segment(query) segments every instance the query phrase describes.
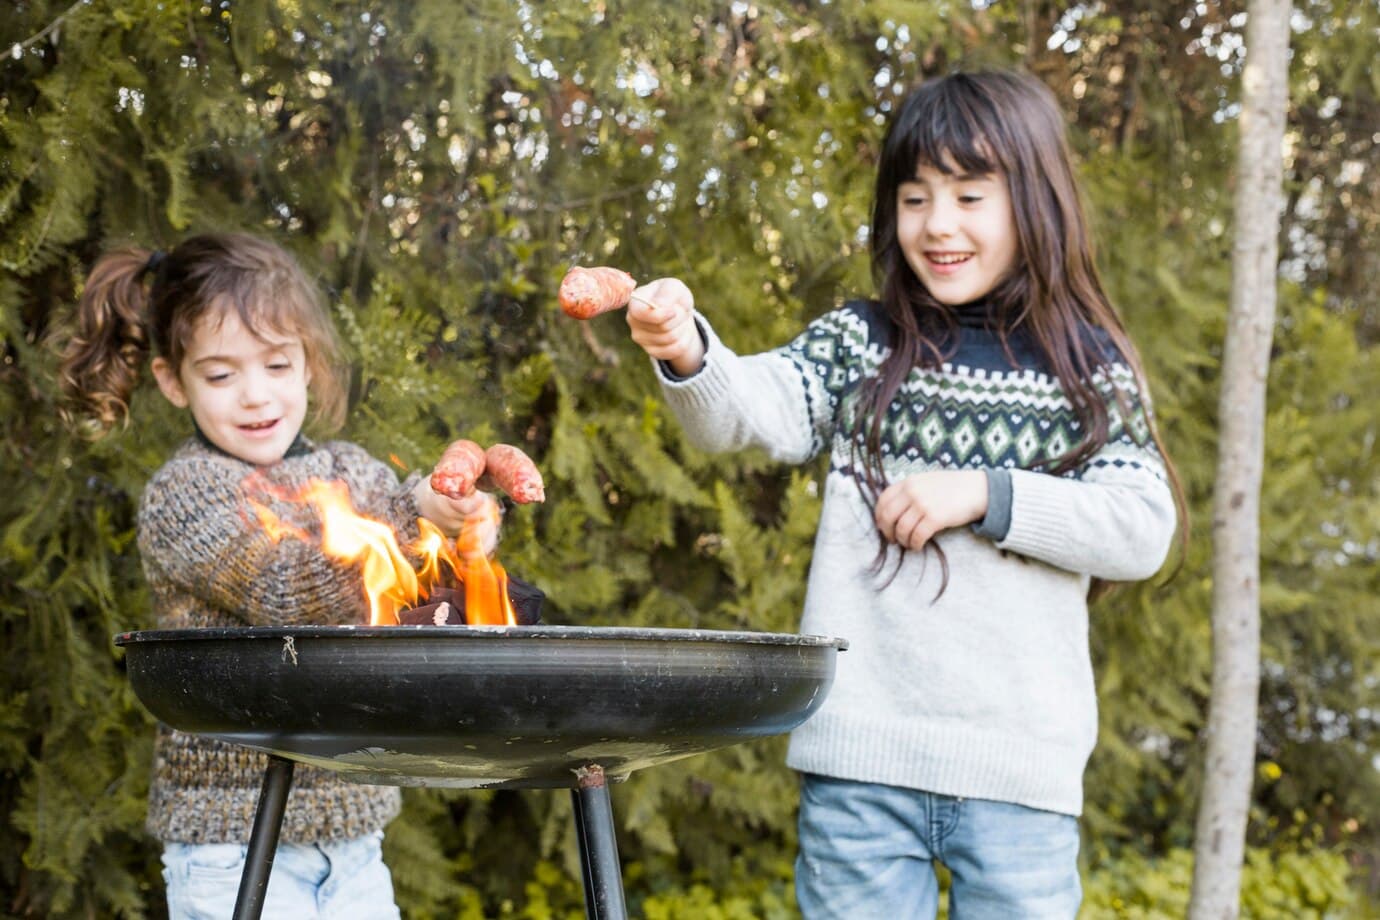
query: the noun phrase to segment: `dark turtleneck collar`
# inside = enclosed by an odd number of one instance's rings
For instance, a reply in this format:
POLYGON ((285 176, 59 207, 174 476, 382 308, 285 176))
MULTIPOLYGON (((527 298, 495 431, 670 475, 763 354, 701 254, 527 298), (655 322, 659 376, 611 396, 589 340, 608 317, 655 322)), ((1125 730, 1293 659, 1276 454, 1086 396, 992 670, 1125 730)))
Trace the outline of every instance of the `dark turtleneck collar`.
MULTIPOLYGON (((294 440, 284 455, 284 459, 300 456, 310 453, 313 447, 309 440, 299 431, 294 440)), ((193 420, 195 438, 203 447, 225 456, 232 456, 215 444, 206 436, 197 423, 193 420)))
POLYGON ((965 328, 987 329, 995 332, 998 327, 998 320, 999 308, 994 300, 986 297, 953 307, 954 313, 958 326, 965 328))

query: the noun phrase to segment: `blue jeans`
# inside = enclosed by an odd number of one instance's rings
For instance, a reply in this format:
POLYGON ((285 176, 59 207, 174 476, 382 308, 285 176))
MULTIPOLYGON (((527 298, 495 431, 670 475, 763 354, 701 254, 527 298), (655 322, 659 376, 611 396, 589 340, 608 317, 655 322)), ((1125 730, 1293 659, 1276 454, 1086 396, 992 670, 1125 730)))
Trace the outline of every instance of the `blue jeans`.
MULTIPOLYGON (((311 845, 280 843, 271 871, 262 917, 268 920, 400 920, 394 900, 391 876, 381 857, 381 831, 352 840, 311 845)), ((248 846, 237 844, 194 844, 166 843, 162 857, 170 920, 225 920, 232 916, 248 846)))
POLYGON ((954 920, 1074 920, 1082 897, 1077 862, 1080 835, 1075 817, 1005 803, 947 796, 903 788, 804 774, 802 778, 796 887, 801 912, 808 920, 883 918, 890 920, 936 917, 940 892, 932 863, 941 861, 950 871, 949 916, 954 920))

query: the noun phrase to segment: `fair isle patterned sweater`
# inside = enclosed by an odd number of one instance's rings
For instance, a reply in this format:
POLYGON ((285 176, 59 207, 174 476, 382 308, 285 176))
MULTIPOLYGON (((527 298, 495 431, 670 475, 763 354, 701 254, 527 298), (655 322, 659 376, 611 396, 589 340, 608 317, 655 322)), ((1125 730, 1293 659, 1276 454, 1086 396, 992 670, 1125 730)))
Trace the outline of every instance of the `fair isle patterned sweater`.
MULTIPOLYGON (((1124 419, 1109 394, 1111 428, 1107 445, 1079 467, 1059 477, 1041 470, 1081 438, 1081 427, 1059 383, 1026 340, 1011 336, 1012 360, 979 315, 962 317, 957 349, 940 369, 913 369, 884 425, 884 465, 889 482, 932 469, 985 469, 991 495, 987 518, 976 526, 951 529, 936 537, 949 561, 949 585, 938 597, 942 570, 931 553, 908 553, 879 577, 868 572, 879 546, 872 514, 849 470, 850 449, 843 421, 852 411, 862 379, 874 374, 886 352, 879 306, 855 301, 814 321, 794 342, 764 354, 743 357, 725 347, 702 317, 697 317, 707 348, 703 369, 680 380, 654 361, 666 397, 694 445, 715 452, 759 445, 779 460, 799 464, 827 449, 831 456, 800 630, 848 639, 832 688, 819 711, 791 734, 787 763, 798 771, 1020 805, 1073 815, 1081 813, 1083 772, 1097 735, 1096 699, 1088 642, 1087 594, 1091 577, 1120 581, 1147 578, 1163 564, 1176 526, 1175 510, 1162 459, 1150 438, 1133 372, 1119 360, 1097 381, 1099 392, 1116 386, 1129 395, 1134 417, 1124 419)), ((1105 333, 1088 330, 1088 342, 1114 355, 1105 333)))
MULTIPOLYGON (((313 478, 346 482, 356 511, 391 523, 403 543, 416 540, 418 511, 412 495, 413 477, 401 485, 391 470, 354 444, 335 441, 315 446, 301 437, 280 463, 259 470, 196 439, 187 441, 152 478, 142 495, 138 519, 138 542, 159 628, 366 624, 370 618, 358 568, 344 566, 324 557, 318 545, 288 538, 276 544, 248 513, 246 479, 255 473, 273 490, 293 490, 313 478)), ((159 725, 147 827, 159 840, 189 843, 247 843, 267 762, 266 756, 243 747, 178 732, 159 725)), ((282 841, 300 843, 352 839, 379 830, 398 813, 401 800, 398 788, 356 784, 320 767, 296 766, 281 830, 282 841)), ((317 537, 321 531, 315 513, 297 503, 266 501, 272 512, 317 537)), ((253 487, 254 497, 267 500, 267 490, 253 487)))

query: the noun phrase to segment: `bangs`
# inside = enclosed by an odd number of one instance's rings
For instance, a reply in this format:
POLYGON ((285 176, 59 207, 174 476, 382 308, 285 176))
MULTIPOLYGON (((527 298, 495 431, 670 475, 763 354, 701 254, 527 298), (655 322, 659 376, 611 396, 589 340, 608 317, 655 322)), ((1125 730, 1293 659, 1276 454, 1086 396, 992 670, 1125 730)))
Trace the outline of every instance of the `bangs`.
POLYGON ((280 339, 300 339, 309 352, 320 335, 319 306, 311 290, 298 283, 291 273, 273 269, 259 272, 243 268, 219 266, 198 279, 197 289, 188 306, 175 315, 172 331, 176 349, 175 364, 187 352, 198 327, 204 322, 219 326, 227 316, 235 315, 244 329, 261 342, 268 344, 280 339))
POLYGON ((234 291, 226 300, 238 314, 241 322, 259 338, 274 336, 310 340, 319 306, 311 291, 274 272, 262 278, 246 278, 246 286, 234 291))
POLYGON ((1001 171, 1003 167, 994 150, 991 139, 976 126, 984 124, 997 124, 998 116, 989 100, 965 79, 956 77, 922 87, 904 110, 891 135, 896 142, 885 151, 882 168, 893 176, 910 178, 920 166, 930 167, 946 175, 955 174, 988 175, 1001 171))
POLYGON ((225 315, 233 311, 244 327, 261 340, 277 336, 310 340, 319 324, 320 305, 313 290, 299 273, 286 266, 270 266, 257 270, 234 267, 206 280, 204 300, 216 312, 225 315))
POLYGON ((999 171, 999 165, 990 154, 990 147, 981 135, 965 131, 955 132, 953 137, 926 137, 921 139, 905 159, 913 171, 919 166, 930 167, 947 176, 954 174, 980 176, 990 175, 999 171))

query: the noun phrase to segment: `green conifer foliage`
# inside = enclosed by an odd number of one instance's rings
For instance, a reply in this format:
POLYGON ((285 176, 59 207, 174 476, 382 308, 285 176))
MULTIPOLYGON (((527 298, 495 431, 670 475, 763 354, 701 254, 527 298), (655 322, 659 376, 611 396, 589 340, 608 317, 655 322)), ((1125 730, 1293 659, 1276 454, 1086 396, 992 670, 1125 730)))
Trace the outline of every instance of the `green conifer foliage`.
MULTIPOLYGON (((995 4, 958 2, 709 3, 269 0, 15 0, 0 20, 0 462, 8 490, 0 506, 0 912, 26 917, 160 916, 157 846, 142 830, 153 724, 129 690, 112 635, 151 624, 132 529, 141 486, 190 428, 148 388, 134 400, 129 427, 91 444, 58 424, 54 355, 86 269, 104 248, 129 242, 167 246, 197 229, 265 232, 292 248, 325 289, 352 362, 350 437, 403 469, 426 468, 454 436, 521 445, 544 471, 548 502, 508 512, 500 559, 547 592, 550 623, 795 631, 818 509, 819 467, 787 471, 760 454, 709 457, 688 448, 618 315, 576 324, 556 309, 554 291, 568 266, 612 263, 642 279, 679 275, 728 343, 745 352, 784 343, 811 317, 871 289, 866 240, 875 155, 887 113, 904 87, 958 63, 1027 64, 1066 101, 1110 288, 1143 352, 1165 434, 1185 479, 1197 534, 1174 581, 1124 590, 1096 608, 1093 627, 1103 711, 1101 741, 1088 776, 1088 859, 1103 871, 1129 848, 1150 859, 1189 844, 1207 683, 1209 521, 1218 358, 1229 277, 1233 9, 1216 3, 995 4)), ((1375 86, 1347 63, 1374 49, 1375 9, 1322 0, 1301 5, 1315 26, 1296 42, 1308 68, 1295 74, 1290 254, 1272 379, 1264 551, 1266 666, 1255 843, 1374 846, 1377 832, 1377 520, 1375 300, 1351 255, 1376 223, 1375 86)), ((643 772, 612 790, 631 907, 645 916, 791 916, 796 784, 778 737, 643 772)), ((409 790, 385 845, 406 917, 579 916, 581 891, 567 794, 409 790)))

